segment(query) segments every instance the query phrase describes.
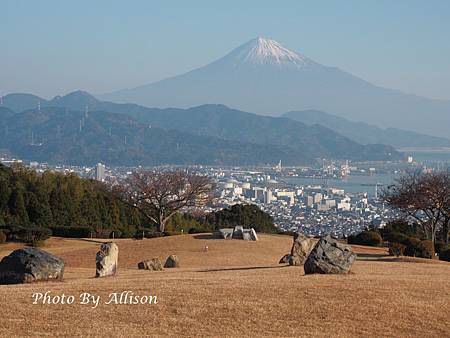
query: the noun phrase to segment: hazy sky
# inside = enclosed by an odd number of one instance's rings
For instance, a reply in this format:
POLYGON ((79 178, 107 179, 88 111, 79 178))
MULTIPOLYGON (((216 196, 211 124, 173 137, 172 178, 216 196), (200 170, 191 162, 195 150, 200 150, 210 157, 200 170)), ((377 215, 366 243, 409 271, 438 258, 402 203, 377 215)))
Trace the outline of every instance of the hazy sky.
POLYGON ((42 0, 38 1, 0 0, 0 95, 12 92, 31 92, 48 98, 78 89, 99 93, 142 85, 207 64, 254 37, 261 36, 275 39, 286 47, 299 52, 322 64, 341 68, 378 85, 433 98, 450 99, 450 1, 425 0, 305 1, 150 1, 59 1, 42 0))

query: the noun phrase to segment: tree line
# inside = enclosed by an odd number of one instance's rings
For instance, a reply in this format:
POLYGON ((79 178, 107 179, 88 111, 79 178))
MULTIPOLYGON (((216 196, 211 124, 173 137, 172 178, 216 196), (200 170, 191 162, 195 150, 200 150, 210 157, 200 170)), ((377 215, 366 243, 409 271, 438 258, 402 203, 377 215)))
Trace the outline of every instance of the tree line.
POLYGON ((34 227, 90 226, 94 228, 117 229, 126 229, 133 228, 145 222, 138 210, 129 206, 110 191, 103 183, 88 179, 83 179, 73 173, 66 174, 47 171, 41 174, 29 169, 19 166, 12 168, 0 165, 0 225, 15 225, 25 227, 34 227))
POLYGON ((8 233, 9 240, 23 240, 38 241, 46 238, 52 233, 41 229, 51 229, 53 235, 64 237, 127 237, 165 235, 176 233, 210 232, 220 228, 241 225, 254 227, 256 231, 273 232, 277 230, 270 216, 255 206, 248 205, 236 206, 210 213, 199 212, 195 209, 211 202, 214 185, 209 178, 182 171, 155 172, 151 171, 139 171, 117 185, 112 186, 90 179, 82 178, 73 173, 66 174, 49 171, 39 173, 21 166, 9 167, 0 164, 0 232, 8 233))

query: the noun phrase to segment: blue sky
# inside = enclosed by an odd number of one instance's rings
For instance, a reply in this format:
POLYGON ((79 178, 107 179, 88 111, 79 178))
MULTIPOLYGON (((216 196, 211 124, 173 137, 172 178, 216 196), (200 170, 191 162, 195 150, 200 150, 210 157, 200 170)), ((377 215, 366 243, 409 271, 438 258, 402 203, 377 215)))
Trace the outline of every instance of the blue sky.
POLYGON ((394 0, 336 1, 156 1, 58 1, 42 0, 38 1, 0 0, 0 95, 12 92, 29 92, 48 97, 78 89, 99 93, 142 85, 187 71, 211 62, 238 46, 257 36, 268 37, 323 64, 338 67, 378 85, 433 98, 450 99, 450 0, 407 1, 394 0))

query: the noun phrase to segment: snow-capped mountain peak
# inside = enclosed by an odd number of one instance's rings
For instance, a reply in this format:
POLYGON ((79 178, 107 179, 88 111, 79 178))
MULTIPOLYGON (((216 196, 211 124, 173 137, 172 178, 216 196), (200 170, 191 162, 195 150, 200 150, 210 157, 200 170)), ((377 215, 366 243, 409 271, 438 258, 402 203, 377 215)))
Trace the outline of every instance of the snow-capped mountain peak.
POLYGON ((276 65, 293 65, 297 67, 303 67, 314 62, 300 54, 283 47, 281 44, 274 40, 258 37, 260 38, 253 39, 230 52, 225 58, 230 58, 234 60, 234 62, 240 62, 258 65, 265 65, 269 64, 276 65))

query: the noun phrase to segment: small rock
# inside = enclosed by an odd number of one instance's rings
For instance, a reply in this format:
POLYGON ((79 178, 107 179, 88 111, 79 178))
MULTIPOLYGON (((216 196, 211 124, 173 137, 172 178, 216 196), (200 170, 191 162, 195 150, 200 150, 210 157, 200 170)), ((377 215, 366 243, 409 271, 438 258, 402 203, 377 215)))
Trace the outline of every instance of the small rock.
POLYGON ((150 260, 145 260, 141 262, 138 263, 138 269, 141 269, 155 271, 162 271, 163 269, 161 261, 157 258, 153 258, 150 260))
POLYGON ((292 255, 289 254, 284 255, 281 259, 280 258, 279 264, 285 264, 289 263, 290 256, 292 255))
POLYGON ((164 265, 164 268, 178 268, 179 266, 179 260, 177 256, 175 255, 170 255, 167 259, 164 265))
POLYGON ((110 243, 105 243, 101 244, 100 249, 96 255, 96 277, 102 277, 113 276, 117 273, 118 265, 118 256, 119 250, 117 245, 112 242, 108 242, 110 243))
POLYGON ((37 248, 27 247, 26 248, 15 250, 10 255, 3 258, 0 263, 0 284, 9 284, 30 283, 39 281, 62 280, 64 272, 65 263, 63 259, 37 248))

